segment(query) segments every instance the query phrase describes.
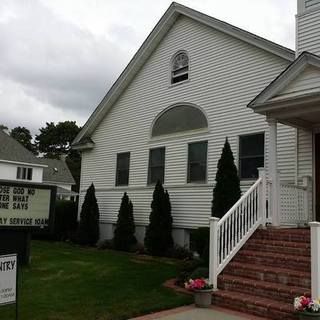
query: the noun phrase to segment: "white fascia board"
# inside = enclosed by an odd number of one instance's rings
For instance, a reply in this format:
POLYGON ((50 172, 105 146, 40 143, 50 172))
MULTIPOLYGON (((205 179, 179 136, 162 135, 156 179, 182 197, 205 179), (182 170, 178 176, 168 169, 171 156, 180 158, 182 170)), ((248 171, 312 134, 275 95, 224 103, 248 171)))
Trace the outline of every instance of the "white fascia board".
POLYGON ((0 160, 1 163, 5 163, 21 165, 31 167, 39 167, 46 168, 49 166, 47 165, 33 163, 29 163, 16 161, 4 160, 0 159, 0 160))
POLYGON ((69 182, 71 183, 64 182, 54 181, 47 180, 43 180, 44 185, 45 184, 58 186, 56 185, 60 184, 58 185, 63 185, 69 187, 71 187, 76 184, 74 183, 69 182))
POLYGON ((261 114, 265 114, 268 112, 272 112, 277 111, 282 109, 286 109, 288 111, 292 108, 296 107, 297 106, 305 105, 305 107, 310 104, 320 103, 320 94, 306 94, 299 97, 272 101, 268 101, 263 103, 256 104, 254 108, 254 111, 261 114))
POLYGON ((257 96, 248 104, 248 108, 249 107, 255 110, 259 105, 264 104, 270 99, 277 94, 283 89, 300 74, 304 70, 309 66, 320 68, 320 59, 316 56, 306 52, 304 52, 285 70, 275 79, 257 96))
POLYGON ((188 17, 222 32, 236 38, 244 41, 262 49, 270 52, 289 61, 293 61, 295 57, 295 53, 290 49, 263 38, 247 31, 225 22, 189 8, 179 4, 176 4, 178 12, 188 17))

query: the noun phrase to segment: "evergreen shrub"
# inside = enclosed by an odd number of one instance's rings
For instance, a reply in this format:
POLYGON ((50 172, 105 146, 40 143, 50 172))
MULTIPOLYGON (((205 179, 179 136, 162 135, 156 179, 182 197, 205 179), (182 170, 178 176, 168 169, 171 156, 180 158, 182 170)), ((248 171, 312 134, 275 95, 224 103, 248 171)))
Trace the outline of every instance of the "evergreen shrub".
POLYGON ((172 228, 171 204, 169 195, 167 191, 165 191, 160 181, 158 181, 155 187, 153 194, 153 199, 151 205, 151 211, 149 219, 149 224, 146 229, 146 233, 144 241, 145 247, 148 253, 152 255, 159 256, 163 256, 166 254, 167 250, 173 247, 172 228))
POLYGON ((99 210, 97 200, 95 194, 95 188, 93 184, 87 189, 87 190, 80 214, 80 221, 77 234, 77 241, 79 244, 92 246, 96 244, 99 239, 99 210))
POLYGON ((122 198, 115 230, 114 235, 113 242, 114 248, 118 250, 129 251, 137 242, 135 235, 135 228, 133 212, 133 206, 126 192, 125 192, 122 198))

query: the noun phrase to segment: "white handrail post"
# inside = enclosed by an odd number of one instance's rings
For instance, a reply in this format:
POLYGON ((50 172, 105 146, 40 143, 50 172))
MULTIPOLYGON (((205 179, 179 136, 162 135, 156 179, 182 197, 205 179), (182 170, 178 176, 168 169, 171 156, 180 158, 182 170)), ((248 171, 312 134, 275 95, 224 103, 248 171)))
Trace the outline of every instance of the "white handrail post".
POLYGON ((269 178, 271 178, 272 185, 271 186, 271 196, 272 196, 270 205, 272 209, 272 226, 280 226, 280 201, 279 197, 280 189, 279 179, 279 175, 277 167, 277 120, 268 117, 267 121, 269 125, 269 178))
POLYGON ((266 187, 267 189, 266 182, 266 172, 264 168, 260 167, 259 169, 258 167, 259 177, 260 179, 261 177, 261 184, 259 187, 259 214, 261 217, 262 219, 261 224, 264 228, 266 225, 267 216, 266 207, 266 187))
POLYGON ((320 296, 320 223, 318 222, 310 222, 309 225, 310 225, 311 233, 311 290, 312 298, 317 300, 320 296))
POLYGON ((209 283, 213 285, 213 290, 217 290, 218 262, 218 222, 220 219, 216 217, 211 217, 209 222, 210 226, 210 233, 209 254, 209 283))
MULTIPOLYGON (((310 218, 309 213, 309 190, 311 177, 309 176, 303 176, 302 179, 302 183, 304 188, 305 186, 304 195, 304 210, 306 218, 307 219, 309 219, 310 218)), ((312 218, 310 220, 314 218, 312 216, 312 218)))

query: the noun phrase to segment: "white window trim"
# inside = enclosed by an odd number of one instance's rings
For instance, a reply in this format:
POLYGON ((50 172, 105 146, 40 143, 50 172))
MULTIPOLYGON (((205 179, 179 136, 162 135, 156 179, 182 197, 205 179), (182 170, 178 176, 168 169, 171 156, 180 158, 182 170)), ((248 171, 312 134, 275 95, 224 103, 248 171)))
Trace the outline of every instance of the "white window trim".
POLYGON ((266 132, 264 131, 261 131, 257 132, 253 132, 245 134, 240 134, 238 137, 238 151, 237 160, 238 174, 240 181, 245 182, 256 181, 256 179, 254 178, 242 178, 241 175, 241 166, 240 161, 241 163, 240 152, 240 138, 242 137, 256 135, 263 134, 264 136, 264 168, 266 165, 266 132))
POLYGON ((204 109, 201 107, 192 103, 186 102, 180 102, 169 106, 164 109, 154 117, 150 127, 149 130, 149 142, 162 141, 170 140, 179 138, 187 136, 197 135, 204 134, 208 134, 210 131, 210 126, 208 116, 204 109), (184 131, 162 135, 154 137, 152 135, 153 128, 158 119, 165 113, 169 111, 169 110, 180 106, 188 106, 196 108, 205 116, 207 123, 207 127, 203 128, 184 131))
MULTIPOLYGON (((33 169, 32 167, 22 166, 17 166, 16 175, 16 180, 21 181, 33 181, 33 173, 34 175, 33 169), (26 169, 26 174, 25 178, 18 177, 18 173, 19 169, 21 170, 26 169), (28 173, 30 169, 31 171, 31 179, 28 179, 28 173)), ((23 174, 19 175, 22 176, 23 176, 23 174)))
POLYGON ((208 183, 208 173, 209 147, 209 140, 207 139, 200 139, 202 140, 197 140, 188 142, 186 145, 186 169, 185 173, 186 173, 185 177, 185 181, 186 185, 195 185, 193 186, 202 185, 207 185, 208 183), (189 145, 192 144, 198 143, 202 143, 205 142, 207 143, 206 168, 206 176, 204 181, 194 181, 188 182, 189 170, 189 145))
POLYGON ((169 89, 170 87, 174 87, 177 85, 185 83, 190 81, 191 69, 191 64, 190 55, 188 51, 186 50, 179 50, 174 54, 173 54, 170 60, 169 71, 169 89), (184 53, 187 55, 188 59, 188 72, 185 72, 188 74, 188 78, 184 80, 174 83, 172 83, 173 75, 172 77, 173 70, 172 65, 173 67, 173 62, 176 56, 182 53, 184 53))

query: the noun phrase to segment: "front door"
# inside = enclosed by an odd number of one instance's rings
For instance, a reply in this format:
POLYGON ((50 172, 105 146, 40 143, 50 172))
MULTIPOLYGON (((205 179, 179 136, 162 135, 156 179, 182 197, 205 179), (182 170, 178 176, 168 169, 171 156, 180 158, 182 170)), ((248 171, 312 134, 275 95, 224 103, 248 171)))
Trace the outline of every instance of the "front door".
POLYGON ((315 198, 316 206, 316 220, 319 221, 320 221, 320 134, 316 134, 315 137, 315 188, 316 186, 315 194, 316 200, 315 198))

